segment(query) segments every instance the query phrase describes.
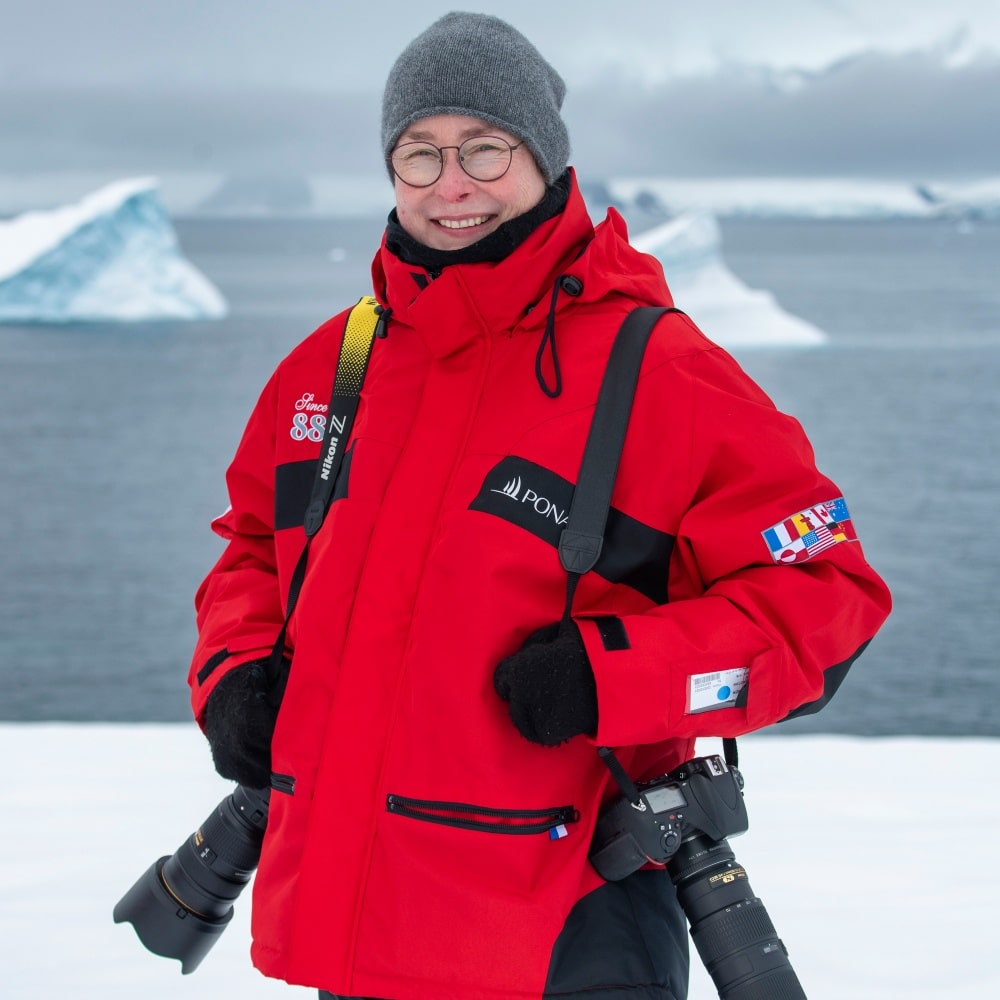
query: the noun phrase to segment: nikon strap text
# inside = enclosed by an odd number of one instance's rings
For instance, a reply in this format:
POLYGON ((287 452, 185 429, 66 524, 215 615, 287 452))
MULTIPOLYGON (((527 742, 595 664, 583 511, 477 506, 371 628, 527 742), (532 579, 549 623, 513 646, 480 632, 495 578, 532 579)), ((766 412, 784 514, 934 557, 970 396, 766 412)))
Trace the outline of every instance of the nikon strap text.
POLYGON ((291 577, 286 605, 284 621, 269 658, 268 673, 273 685, 279 682, 284 666, 285 640, 288 625, 304 580, 310 539, 319 531, 328 511, 347 442, 357 410, 360 395, 374 340, 387 318, 388 311, 379 306, 375 297, 362 297, 349 314, 345 326, 325 428, 311 494, 304 517, 305 543, 291 577))

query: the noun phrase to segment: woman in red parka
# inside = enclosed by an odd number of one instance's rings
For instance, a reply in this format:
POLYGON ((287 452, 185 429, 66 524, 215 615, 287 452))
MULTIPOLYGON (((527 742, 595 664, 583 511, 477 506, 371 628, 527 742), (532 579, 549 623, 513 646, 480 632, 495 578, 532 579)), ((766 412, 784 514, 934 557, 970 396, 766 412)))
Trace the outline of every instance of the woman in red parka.
POLYGON ((253 788, 271 787, 270 815, 253 895, 253 961, 263 973, 338 996, 425 1000, 527 1000, 543 996, 683 1000, 687 990, 686 926, 668 873, 651 865, 615 883, 602 880, 587 859, 597 813, 619 791, 595 748, 609 746, 636 782, 661 774, 693 756, 696 737, 739 735, 824 704, 890 611, 887 588, 866 562, 841 491, 818 471, 804 432, 681 312, 666 313, 654 329, 642 366, 599 562, 581 578, 565 622, 566 576, 557 554, 610 346, 624 318, 635 306, 672 304, 660 265, 632 248, 616 212, 594 227, 568 162, 562 80, 527 39, 497 17, 450 13, 413 41, 395 63, 385 88, 381 141, 397 199, 372 271, 382 319, 327 517, 309 545, 306 571, 285 640, 291 664, 279 699, 263 669, 283 624, 347 311, 317 329, 282 362, 259 398, 227 476, 232 508, 213 525, 229 544, 197 595, 199 640, 191 671, 193 704, 221 774, 253 788))

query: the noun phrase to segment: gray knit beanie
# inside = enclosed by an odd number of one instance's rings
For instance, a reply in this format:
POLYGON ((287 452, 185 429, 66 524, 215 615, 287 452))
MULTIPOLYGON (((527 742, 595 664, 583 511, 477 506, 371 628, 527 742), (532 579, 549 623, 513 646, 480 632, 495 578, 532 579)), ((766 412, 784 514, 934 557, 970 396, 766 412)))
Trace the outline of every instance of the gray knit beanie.
POLYGON ((565 83, 527 38, 501 19, 485 14, 452 12, 439 19, 409 44, 396 61, 387 80, 383 100, 381 135, 384 155, 392 178, 390 154, 402 132, 417 120, 435 115, 454 114, 477 117, 525 141, 548 185, 564 172, 569 158, 569 135, 559 112, 565 95, 565 83))

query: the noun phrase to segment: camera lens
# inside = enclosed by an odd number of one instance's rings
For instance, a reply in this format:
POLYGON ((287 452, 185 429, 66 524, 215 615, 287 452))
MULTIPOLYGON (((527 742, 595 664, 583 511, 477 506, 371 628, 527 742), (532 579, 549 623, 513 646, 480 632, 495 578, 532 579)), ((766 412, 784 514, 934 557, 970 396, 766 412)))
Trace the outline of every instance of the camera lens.
POLYGON ((242 891, 257 866, 267 818, 267 801, 254 800, 256 793, 241 786, 230 796, 223 800, 201 826, 162 867, 160 877, 169 893, 186 909, 209 920, 220 920, 228 912, 231 903, 242 891))
POLYGON ((255 790, 238 786, 172 856, 161 858, 152 865, 116 905, 113 914, 115 922, 131 922, 143 944, 155 954, 181 960, 184 974, 194 970, 231 920, 233 913, 232 904, 248 883, 258 863, 268 814, 269 790, 255 790))
POLYGON ((714 981, 721 1000, 807 1000, 789 961, 786 951, 761 900, 754 896, 745 871, 737 862, 727 840, 714 841, 702 835, 696 835, 685 841, 667 865, 682 907, 691 926, 691 935, 704 965, 714 981))

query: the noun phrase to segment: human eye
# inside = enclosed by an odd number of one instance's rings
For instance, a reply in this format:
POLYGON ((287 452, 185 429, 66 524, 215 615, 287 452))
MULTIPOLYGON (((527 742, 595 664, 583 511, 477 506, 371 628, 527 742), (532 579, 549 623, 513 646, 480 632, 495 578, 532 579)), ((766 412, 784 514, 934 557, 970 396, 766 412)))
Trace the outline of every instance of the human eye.
POLYGON ((463 154, 467 156, 489 156, 505 154, 508 148, 508 144, 499 138, 490 136, 483 136, 470 139, 463 145, 463 154))
POLYGON ((430 162, 441 157, 436 148, 428 144, 418 143, 409 143, 397 148, 394 158, 400 163, 419 163, 430 162))

